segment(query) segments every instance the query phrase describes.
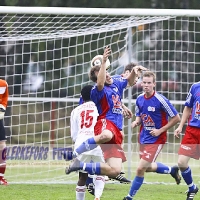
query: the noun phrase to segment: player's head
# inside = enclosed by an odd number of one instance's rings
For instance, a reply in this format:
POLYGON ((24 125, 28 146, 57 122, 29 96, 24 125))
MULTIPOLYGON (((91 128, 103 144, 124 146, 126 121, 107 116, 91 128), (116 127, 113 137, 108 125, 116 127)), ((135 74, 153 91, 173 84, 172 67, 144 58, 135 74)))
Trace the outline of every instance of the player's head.
POLYGON ((138 65, 135 63, 129 63, 129 64, 125 66, 123 74, 123 77, 127 78, 131 72, 133 68, 134 67, 138 65))
MULTIPOLYGON (((94 66, 96 67, 92 67, 90 70, 89 75, 90 80, 94 81, 92 82, 97 82, 97 77, 101 66, 94 66)), ((113 83, 113 80, 109 73, 109 72, 106 71, 106 79, 105 84, 109 85, 113 83)))
MULTIPOLYGON (((103 55, 96 55, 91 61, 91 68, 98 66, 100 67, 102 63, 103 57, 103 55)), ((110 67, 110 61, 111 60, 107 59, 106 64, 106 69, 109 69, 110 67)))
POLYGON ((83 87, 81 91, 81 95, 84 102, 90 101, 91 100, 90 95, 91 90, 93 86, 91 85, 87 85, 83 87))
POLYGON ((156 86, 155 80, 156 82, 156 77, 155 73, 154 73, 150 71, 145 71, 142 76, 142 80, 141 85, 142 86, 145 93, 152 93, 154 90, 155 84, 156 86))

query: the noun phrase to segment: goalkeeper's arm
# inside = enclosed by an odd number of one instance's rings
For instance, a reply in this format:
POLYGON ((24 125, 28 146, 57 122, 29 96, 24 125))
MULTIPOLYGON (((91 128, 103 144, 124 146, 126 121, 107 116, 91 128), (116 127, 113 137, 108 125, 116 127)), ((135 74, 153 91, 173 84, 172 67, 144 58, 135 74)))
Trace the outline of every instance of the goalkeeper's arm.
POLYGON ((6 109, 1 103, 0 105, 0 120, 4 118, 5 113, 6 109))
POLYGON ((8 101, 9 92, 8 91, 8 85, 6 81, 2 79, 0 79, 0 120, 4 118, 5 113, 8 101))

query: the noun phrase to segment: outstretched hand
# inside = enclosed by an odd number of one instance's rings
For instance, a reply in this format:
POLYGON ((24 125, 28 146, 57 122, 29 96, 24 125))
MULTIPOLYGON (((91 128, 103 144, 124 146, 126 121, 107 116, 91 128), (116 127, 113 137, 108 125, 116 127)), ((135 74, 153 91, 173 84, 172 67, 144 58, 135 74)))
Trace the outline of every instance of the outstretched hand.
POLYGON ((136 75, 139 76, 140 76, 142 71, 148 71, 148 69, 140 65, 138 65, 133 68, 133 69, 136 75))
POLYGON ((106 62, 111 53, 111 50, 109 46, 106 46, 104 50, 103 57, 103 62, 106 62))

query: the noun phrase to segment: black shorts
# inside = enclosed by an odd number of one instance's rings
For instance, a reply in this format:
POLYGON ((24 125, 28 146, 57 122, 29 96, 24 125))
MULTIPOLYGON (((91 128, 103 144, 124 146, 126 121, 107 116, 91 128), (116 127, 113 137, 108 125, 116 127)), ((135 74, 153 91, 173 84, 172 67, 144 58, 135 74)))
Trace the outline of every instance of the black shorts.
POLYGON ((3 119, 1 119, 0 122, 0 141, 5 140, 6 140, 5 130, 3 122, 3 119))

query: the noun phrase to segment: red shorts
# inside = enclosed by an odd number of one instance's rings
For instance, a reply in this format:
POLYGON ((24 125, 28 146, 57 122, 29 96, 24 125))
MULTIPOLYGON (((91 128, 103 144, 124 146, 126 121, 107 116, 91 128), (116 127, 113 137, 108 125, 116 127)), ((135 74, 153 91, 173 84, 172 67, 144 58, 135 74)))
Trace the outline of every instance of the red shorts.
POLYGON ((113 137, 110 141, 100 145, 102 150, 103 151, 105 160, 112 157, 117 158, 121 158, 123 163, 124 161, 125 163, 126 159, 124 151, 121 146, 123 141, 123 138, 121 133, 117 126, 112 122, 108 120, 104 119, 100 119, 102 120, 98 120, 95 126, 94 131, 95 135, 98 135, 102 133, 104 129, 105 130, 109 130, 113 133, 113 137))
POLYGON ((189 126, 187 126, 186 129, 185 134, 182 140, 178 153, 180 155, 184 155, 195 159, 199 159, 200 157, 200 128, 189 126))
POLYGON ((155 162, 156 159, 162 149, 164 145, 165 144, 140 144, 140 152, 139 150, 140 160, 141 158, 149 162, 150 163, 155 162))

